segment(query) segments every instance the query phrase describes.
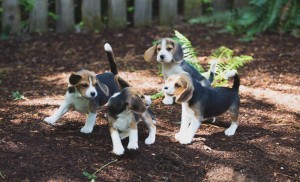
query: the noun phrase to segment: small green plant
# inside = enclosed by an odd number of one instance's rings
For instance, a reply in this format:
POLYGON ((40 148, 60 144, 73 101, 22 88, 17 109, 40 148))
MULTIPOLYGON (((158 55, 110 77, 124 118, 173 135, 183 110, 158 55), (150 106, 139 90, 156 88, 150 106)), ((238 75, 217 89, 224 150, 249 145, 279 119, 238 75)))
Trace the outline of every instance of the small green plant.
POLYGON ((159 92, 155 94, 151 95, 151 99, 155 100, 163 97, 164 95, 162 91, 160 92, 159 92))
POLYGON ((54 20, 56 21, 57 20, 61 17, 60 16, 53 12, 48 12, 48 16, 54 20))
POLYGON ((106 164, 101 167, 96 171, 92 174, 89 173, 85 171, 83 173, 84 176, 88 178, 91 182, 94 182, 95 181, 97 177, 96 178, 96 174, 100 171, 105 167, 112 163, 117 162, 117 159, 114 160, 106 164))
POLYGON ((14 101, 25 99, 24 95, 19 92, 20 91, 14 91, 16 92, 12 92, 12 97, 14 101))
POLYGON ((33 10, 36 0, 19 0, 20 5, 23 7, 24 7, 25 11, 29 12, 33 10))

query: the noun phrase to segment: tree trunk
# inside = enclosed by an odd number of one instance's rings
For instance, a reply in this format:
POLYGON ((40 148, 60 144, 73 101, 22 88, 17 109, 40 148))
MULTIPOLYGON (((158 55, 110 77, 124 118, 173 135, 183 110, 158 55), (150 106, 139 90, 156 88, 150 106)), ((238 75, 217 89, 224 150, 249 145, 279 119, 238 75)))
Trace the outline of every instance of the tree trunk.
POLYGON ((42 0, 36 0, 35 3, 35 5, 33 9, 30 13, 29 25, 30 31, 31 32, 46 32, 48 28, 48 21, 47 23, 48 15, 48 1, 42 0))
POLYGON ((108 5, 109 10, 108 17, 108 26, 111 28, 119 28, 126 27, 127 23, 127 9, 126 0, 110 0, 108 1, 109 7, 108 5))
POLYGON ((14 34, 18 34, 20 32, 21 26, 21 18, 20 13, 19 0, 2 0, 2 6, 3 10, 2 15, 2 32, 9 34, 10 33, 14 34))
POLYGON ((193 18, 200 17, 202 13, 202 5, 201 0, 185 0, 184 3, 184 15, 185 19, 189 19, 193 18))
POLYGON ((84 24, 84 31, 86 32, 90 32, 100 30, 102 26, 101 19, 101 0, 83 0, 82 3, 82 20, 84 24))
POLYGON ((177 22, 178 4, 178 0, 160 0, 159 11, 159 21, 160 25, 172 25, 176 23, 177 22))
POLYGON ((135 0, 134 8, 134 25, 136 26, 140 26, 151 25, 152 23, 152 0, 135 0))
POLYGON ((70 32, 74 31, 75 26, 74 11, 74 1, 72 0, 56 0, 56 14, 60 15, 59 16, 59 18, 56 23, 56 31, 59 32, 63 33, 66 32, 70 32))

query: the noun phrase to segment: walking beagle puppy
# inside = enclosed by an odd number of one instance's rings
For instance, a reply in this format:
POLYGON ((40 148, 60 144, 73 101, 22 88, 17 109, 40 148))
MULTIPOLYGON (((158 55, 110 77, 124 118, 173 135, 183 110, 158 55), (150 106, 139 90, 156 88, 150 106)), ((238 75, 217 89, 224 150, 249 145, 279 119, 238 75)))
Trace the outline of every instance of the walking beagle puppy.
POLYGON ((203 119, 208 118, 214 117, 224 113, 224 112, 229 111, 232 120, 231 125, 228 129, 225 130, 225 135, 230 136, 234 135, 236 130, 238 126, 238 119, 240 102, 239 93, 240 80, 238 75, 235 71, 227 72, 227 77, 234 77, 234 83, 232 88, 222 87, 205 87, 195 80, 191 78, 191 76, 185 73, 173 75, 168 78, 163 88, 165 94, 175 97, 175 102, 181 104, 182 104, 182 117, 181 124, 179 132, 175 135, 175 139, 182 144, 187 144, 191 143, 194 136, 200 126, 203 119))
MULTIPOLYGON (((165 81, 166 81, 168 77, 172 76, 172 75, 186 72, 190 74, 192 78, 196 80, 202 84, 200 85, 207 87, 211 87, 211 83, 212 83, 214 78, 215 70, 210 69, 210 75, 209 79, 207 79, 203 76, 193 67, 184 60, 184 55, 183 50, 180 44, 177 43, 177 42, 170 38, 164 38, 160 40, 155 45, 151 47, 144 53, 144 57, 145 61, 149 62, 153 60, 156 54, 156 61, 162 64, 162 73, 165 81)), ((165 95, 165 97, 163 101, 164 104, 173 104, 173 97, 167 96, 169 95, 165 95)))
POLYGON ((137 124, 141 118, 146 124, 149 130, 149 134, 144 143, 149 145, 155 142, 156 133, 155 118, 150 108, 151 100, 150 96, 145 96, 142 92, 137 89, 132 87, 124 80, 116 75, 116 79, 121 90, 120 92, 116 93, 109 99, 108 103, 107 116, 113 147, 112 152, 117 155, 121 155, 124 154, 124 148, 121 142, 122 139, 129 137, 129 142, 127 146, 128 149, 138 149, 138 131, 137 124))
POLYGON ((86 122, 84 126, 81 130, 82 133, 91 133, 96 122, 97 108, 106 104, 111 96, 116 93, 120 91, 118 83, 115 81, 115 77, 118 73, 117 65, 116 65, 111 47, 109 44, 105 44, 105 50, 110 64, 111 72, 107 72, 102 74, 97 74, 97 75, 93 72, 87 70, 83 70, 76 72, 72 73, 69 78, 69 82, 67 90, 64 101, 60 104, 59 108, 55 111, 53 115, 44 119, 45 122, 52 125, 72 107, 76 110, 81 113, 87 114, 86 122))

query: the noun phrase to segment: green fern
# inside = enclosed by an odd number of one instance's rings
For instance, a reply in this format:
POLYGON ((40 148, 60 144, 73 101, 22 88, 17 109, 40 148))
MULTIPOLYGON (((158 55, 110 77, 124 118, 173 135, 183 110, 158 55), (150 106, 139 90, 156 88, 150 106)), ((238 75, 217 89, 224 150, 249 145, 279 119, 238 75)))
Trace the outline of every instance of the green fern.
POLYGON ((241 67, 246 63, 251 61, 254 59, 250 56, 246 55, 237 56, 233 56, 233 51, 223 46, 214 51, 210 57, 214 60, 218 60, 218 64, 216 66, 217 70, 216 71, 216 76, 215 76, 213 85, 223 85, 227 83, 227 79, 225 76, 228 71, 232 70, 236 70, 240 67, 241 67))
POLYGON ((174 29, 175 36, 182 45, 183 50, 184 54, 184 59, 197 70, 201 73, 205 72, 204 71, 204 68, 200 65, 197 57, 196 54, 195 50, 192 45, 190 41, 183 35, 179 32, 175 30, 174 29))
MULTIPOLYGON (((223 85, 227 83, 227 79, 225 77, 226 73, 231 70, 235 70, 242 66, 247 62, 249 62, 253 60, 254 59, 250 56, 245 55, 239 56, 234 56, 234 51, 230 49, 223 46, 214 51, 211 55, 210 57, 213 61, 214 60, 218 61, 216 74, 215 76, 213 85, 218 86, 219 86, 223 85)), ((191 42, 183 35, 177 31, 175 30, 175 34, 176 38, 180 41, 184 50, 184 59, 204 76, 207 78, 209 77, 209 71, 205 71, 198 61, 195 50, 192 46, 191 42)))

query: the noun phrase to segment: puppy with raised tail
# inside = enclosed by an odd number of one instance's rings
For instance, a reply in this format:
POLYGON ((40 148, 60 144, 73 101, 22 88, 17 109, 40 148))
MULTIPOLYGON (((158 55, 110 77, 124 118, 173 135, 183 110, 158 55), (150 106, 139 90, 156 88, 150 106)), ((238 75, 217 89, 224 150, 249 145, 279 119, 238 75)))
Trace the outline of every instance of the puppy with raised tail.
POLYGON ((228 129, 225 130, 225 135, 230 136, 234 135, 236 130, 238 126, 238 119, 240 102, 239 93, 240 80, 238 75, 235 71, 227 72, 227 77, 234 77, 234 83, 232 88, 222 87, 217 87, 213 88, 209 87, 203 87, 200 83, 195 80, 191 78, 191 76, 185 73, 173 75, 168 78, 163 88, 165 94, 176 97, 175 102, 182 105, 182 117, 181 124, 179 132, 175 135, 175 139, 182 144, 187 144, 191 143, 194 136, 200 126, 203 119, 217 116, 227 111, 229 112, 232 120, 231 125, 228 129))
POLYGON ((116 93, 120 91, 118 83, 115 81, 115 77, 118 73, 117 65, 115 64, 114 59, 113 53, 110 45, 106 43, 105 48, 110 64, 111 72, 107 72, 102 74, 97 74, 97 75, 93 72, 87 70, 83 70, 76 72, 72 73, 69 78, 69 82, 67 91, 64 100, 59 107, 52 116, 44 118, 44 121, 52 125, 72 107, 76 110, 81 113, 87 114, 86 122, 84 126, 81 130, 82 133, 91 133, 96 122, 97 108, 106 104, 111 96, 116 93))
POLYGON ((116 79, 121 89, 119 93, 114 94, 108 101, 107 117, 109 124, 109 128, 111 136, 113 147, 112 152, 117 155, 123 155, 125 150, 123 146, 121 140, 129 136, 129 142, 127 148, 135 150, 138 149, 138 123, 141 118, 144 121, 148 127, 149 131, 148 137, 145 140, 145 144, 149 145, 155 143, 156 132, 155 119, 153 113, 150 108, 151 100, 150 96, 145 96, 142 92, 137 89, 132 87, 124 80, 116 75, 116 79))
MULTIPOLYGON (((170 38, 164 38, 160 40, 155 45, 151 47, 144 53, 144 57, 145 61, 149 62, 153 60, 154 59, 162 65, 162 73, 165 81, 172 75, 186 72, 190 74, 192 78, 196 80, 203 86, 207 87, 211 87, 211 83, 213 82, 215 71, 211 69, 210 71, 210 75, 209 79, 207 79, 203 76, 193 67, 184 60, 184 53, 182 48, 180 44, 177 43, 177 42, 170 38)), ((173 104, 173 97, 171 97, 165 94, 165 97, 163 101, 164 104, 173 104)))

